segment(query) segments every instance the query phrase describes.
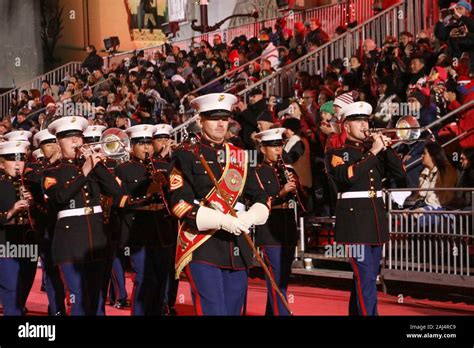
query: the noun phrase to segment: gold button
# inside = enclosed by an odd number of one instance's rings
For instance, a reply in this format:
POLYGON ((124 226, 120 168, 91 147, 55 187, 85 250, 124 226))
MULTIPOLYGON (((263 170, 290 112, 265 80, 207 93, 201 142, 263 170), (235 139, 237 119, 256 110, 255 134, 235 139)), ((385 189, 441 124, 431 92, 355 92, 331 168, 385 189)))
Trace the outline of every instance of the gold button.
POLYGON ((353 212, 354 210, 354 208, 350 208, 350 211, 353 212))
POLYGON ((368 172, 373 173, 373 170, 372 169, 368 172))
POLYGON ((374 190, 374 187, 372 186, 369 188, 372 190, 374 190))
POLYGON ((87 185, 86 185, 82 187, 85 189, 87 189, 87 185))
POLYGON ((139 180, 135 179, 134 182, 137 183, 138 181, 139 180))
POLYGON ((374 179, 372 178, 370 178, 370 181, 374 181, 374 179))
POLYGON ((69 185, 70 183, 71 182, 67 181, 66 184, 69 185))
POLYGON ((86 203, 89 204, 90 202, 90 200, 86 200, 86 203))
POLYGON ((85 195, 86 197, 90 194, 86 192, 85 195))
POLYGON ((67 229, 69 229, 71 227, 67 225, 67 226, 64 227, 67 229))
POLYGON ((74 177, 73 175, 71 179, 75 179, 75 175, 74 177))

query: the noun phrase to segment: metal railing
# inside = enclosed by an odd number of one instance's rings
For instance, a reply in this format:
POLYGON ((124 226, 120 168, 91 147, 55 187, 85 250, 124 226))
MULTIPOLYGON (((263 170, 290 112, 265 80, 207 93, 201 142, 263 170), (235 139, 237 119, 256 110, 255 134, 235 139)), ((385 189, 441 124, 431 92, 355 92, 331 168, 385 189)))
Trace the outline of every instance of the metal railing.
POLYGON ((35 78, 29 81, 19 84, 19 86, 10 90, 4 94, 0 95, 0 114, 1 118, 5 117, 9 113, 11 101, 19 94, 21 90, 25 90, 36 89, 41 90, 42 81, 45 80, 49 81, 51 85, 57 84, 64 80, 67 76, 71 76, 80 68, 81 64, 80 62, 71 62, 46 73, 35 78))
MULTIPOLYGON (((384 248, 382 274, 385 279, 392 279, 437 284, 446 284, 465 287, 474 287, 474 237, 472 228, 474 220, 474 200, 471 199, 471 205, 463 210, 420 210, 394 209, 391 197, 394 192, 405 191, 407 189, 392 189, 387 191, 387 196, 390 239, 384 248)), ((410 189, 410 191, 444 191, 469 192, 474 198, 474 188, 441 188, 439 189, 410 189)))
POLYGON ((195 115, 185 122, 174 128, 171 132, 171 137, 178 143, 180 142, 187 137, 189 133, 188 130, 189 126, 193 124, 198 120, 200 116, 197 114, 195 115))
MULTIPOLYGON (((466 112, 474 107, 474 101, 470 101, 445 115, 420 129, 422 134, 425 131, 431 131, 433 127, 441 124, 445 124, 446 121, 456 115, 462 112, 466 112)), ((445 142, 441 147, 445 147, 458 140, 474 132, 474 129, 470 129, 445 142)), ((416 159, 408 164, 405 168, 408 170, 421 161, 421 157, 416 159)), ((395 148, 401 145, 403 143, 396 143, 391 147, 395 148)))
MULTIPOLYGON (((220 34, 223 38, 223 42, 230 43, 236 36, 245 35, 248 37, 257 36, 259 31, 265 27, 271 27, 273 28, 278 18, 285 17, 287 20, 287 28, 293 28, 296 22, 301 22, 311 18, 318 18, 321 22, 323 29, 330 33, 334 33, 337 26, 345 24, 346 20, 351 21, 356 20, 359 22, 363 22, 372 16, 373 12, 371 8, 372 0, 350 0, 339 3, 320 7, 300 12, 290 12, 282 16, 263 20, 253 23, 241 25, 224 29, 183 40, 172 42, 173 45, 176 45, 182 49, 188 49, 193 42, 199 42, 203 40, 208 40, 215 34, 220 34), (352 5, 357 11, 351 11, 352 5)), ((0 116, 4 117, 9 112, 10 104, 13 95, 23 89, 41 89, 41 81, 48 80, 53 84, 58 83, 66 77, 75 73, 80 68, 81 62, 70 62, 21 85, 0 96, 0 116)), ((120 63, 125 59, 130 58, 135 55, 137 51, 144 51, 145 56, 150 55, 157 49, 164 45, 160 44, 144 48, 111 55, 104 57, 104 68, 108 69, 114 64, 120 63)))
MULTIPOLYGON (((310 74, 319 73, 324 70, 331 60, 337 57, 350 57, 360 45, 363 39, 373 36, 376 41, 382 43, 386 35, 396 35, 405 29, 402 19, 397 19, 398 12, 406 8, 403 0, 400 4, 393 6, 374 17, 367 22, 360 25, 341 36, 332 40, 319 48, 315 51, 311 52, 285 67, 281 68, 269 76, 257 82, 237 94, 243 97, 244 101, 248 103, 248 93, 255 88, 262 88, 267 96, 276 95, 284 97, 288 97, 293 91, 291 87, 294 84, 297 71, 308 71, 310 74), (383 30, 384 36, 377 34, 377 30, 383 30)), ((189 120, 180 126, 180 130, 192 124, 195 120, 189 120)))
MULTIPOLYGON (((317 18, 321 21, 322 27, 327 33, 332 34, 338 26, 345 24, 346 20, 350 22, 356 20, 360 23, 369 19, 374 14, 371 8, 373 0, 352 0, 319 7, 299 12, 292 11, 278 17, 258 21, 254 23, 249 23, 218 30, 189 38, 170 42, 170 44, 178 46, 181 50, 189 50, 194 41, 198 43, 204 40, 212 43, 213 35, 217 34, 221 35, 223 42, 229 44, 235 38, 244 35, 248 38, 258 36, 259 31, 263 28, 268 27, 274 28, 276 21, 280 18, 284 17, 287 21, 287 28, 293 29, 296 22, 303 22, 308 19, 317 18), (351 6, 358 10, 351 12, 351 6), (349 16, 345 15, 349 10, 349 16)), ((119 63, 123 60, 132 57, 138 51, 144 51, 145 56, 150 55, 156 50, 163 47, 164 43, 159 44, 140 49, 132 50, 108 56, 104 58, 104 63, 106 67, 119 63)))
MULTIPOLYGON (((81 96, 83 92, 81 91, 80 91, 75 93, 70 96, 70 101, 61 101, 56 104, 57 107, 60 106, 65 110, 68 108, 65 108, 65 107, 67 103, 75 104, 78 103, 74 100, 81 96)), ((30 120, 38 116, 46 111, 47 107, 44 107, 37 110, 33 110, 27 117, 27 120, 30 120)), ((93 90, 106 83, 112 83, 112 78, 108 78, 89 87, 93 90)), ((56 115, 56 114, 52 116, 74 116, 72 115, 56 115)), ((73 115, 76 116, 85 116, 83 115, 73 115)), ((94 103, 91 106, 95 107, 94 103)), ((41 128, 43 129, 43 124, 41 128)), ((45 121, 49 121, 47 120, 45 119, 45 121)))
POLYGON ((427 21, 419 21, 418 17, 413 16, 410 11, 417 11, 423 14, 427 0, 405 0, 387 9, 373 17, 365 23, 361 24, 340 36, 275 72, 266 78, 261 80, 239 93, 247 102, 248 98, 248 93, 255 88, 260 88, 268 95, 276 95, 280 97, 289 97, 293 96, 294 91, 292 87, 299 71, 305 71, 311 74, 323 74, 326 68, 333 59, 340 58, 346 58, 348 59, 360 49, 363 41, 370 38, 374 40, 378 47, 382 47, 385 37, 389 35, 398 37, 401 32, 408 30, 418 30, 426 29, 427 21))
MULTIPOLYGON (((179 46, 182 49, 187 49, 191 46, 193 42, 199 42, 204 40, 210 42, 215 34, 220 34, 224 42, 229 44, 235 38, 244 35, 248 38, 252 37, 256 37, 261 29, 269 27, 273 29, 278 19, 284 17, 287 21, 287 28, 293 29, 295 22, 303 22, 308 19, 317 18, 321 21, 322 28, 329 33, 334 33, 337 26, 345 24, 348 2, 345 1, 340 3, 323 6, 300 12, 290 12, 281 16, 255 22, 218 30, 198 36, 187 39, 174 42, 171 44, 179 46)), ((366 17, 371 15, 371 12, 367 13, 360 13, 357 19, 364 21, 366 17)), ((364 0, 353 0, 348 3, 369 3, 372 1, 364 0)))

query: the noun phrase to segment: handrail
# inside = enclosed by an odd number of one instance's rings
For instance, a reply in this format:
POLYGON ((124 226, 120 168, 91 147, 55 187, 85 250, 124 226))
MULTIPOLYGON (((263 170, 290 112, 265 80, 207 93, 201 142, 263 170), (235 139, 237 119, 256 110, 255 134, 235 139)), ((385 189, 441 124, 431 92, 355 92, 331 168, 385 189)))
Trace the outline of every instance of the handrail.
POLYGON ((217 78, 213 80, 210 81, 204 85, 201 86, 186 94, 182 97, 180 101, 181 105, 182 105, 184 100, 190 95, 194 94, 204 89, 225 78, 233 75, 237 76, 242 70, 259 60, 263 59, 263 58, 268 56, 281 48, 284 48, 284 46, 280 46, 276 47, 272 50, 264 54, 263 54, 256 58, 242 65, 237 66, 235 70, 231 70, 221 75, 217 78))
MULTIPOLYGON (((340 43, 344 40, 349 40, 353 34, 355 34, 366 26, 370 23, 375 22, 384 16, 388 14, 401 6, 405 5, 405 1, 403 0, 397 4, 393 5, 387 9, 381 12, 366 22, 361 24, 350 30, 333 40, 319 47, 314 51, 307 53, 305 56, 301 57, 288 65, 283 67, 277 71, 263 79, 257 82, 251 86, 238 93, 239 96, 246 95, 249 91, 262 85, 270 81, 279 75, 283 75, 287 71, 310 59, 312 59, 316 57, 326 49, 328 49, 332 46, 336 46, 337 43, 340 43)), ((350 49, 349 45, 343 45, 346 50, 350 49)), ((365 34, 363 30, 362 33, 365 34)))
MULTIPOLYGON (((288 65, 281 68, 272 74, 240 92, 237 94, 240 96, 253 89, 269 81, 277 75, 285 73, 289 69, 296 66, 304 61, 310 57, 318 55, 321 51, 333 45, 337 44, 341 44, 346 40, 350 38, 349 36, 356 31, 352 30, 347 32, 339 37, 323 45, 313 52, 311 52, 297 60, 288 65)), ((401 2, 397 4, 392 6, 374 17, 373 18, 377 19, 399 7, 403 5, 405 1, 401 1, 401 2)), ((184 124, 179 126, 183 126, 182 128, 192 123, 190 119, 184 124)), ((364 23, 355 28, 361 28, 369 22, 373 19, 364 23)), ((194 92, 188 93, 185 97, 190 94, 194 92)), ((214 79, 211 83, 215 83, 214 79)), ((249 62, 250 65, 253 62, 249 62)))
MULTIPOLYGON (((38 115, 45 111, 47 108, 48 107, 44 107, 37 110, 33 110, 26 118, 26 120, 30 120, 33 116, 38 115)), ((113 78, 109 78, 105 80, 95 84, 89 87, 92 89, 103 84, 107 82, 111 82, 113 78)), ((81 95, 82 93, 82 91, 72 94, 70 98, 73 99, 73 98, 81 95)), ((62 101, 57 103, 64 105, 67 102, 62 101)), ((76 103, 74 102, 73 102, 74 104, 76 103)))
MULTIPOLYGON (((474 100, 462 105, 458 108, 450 112, 444 116, 438 119, 423 127, 420 127, 420 131, 423 132, 427 130, 429 130, 434 126, 438 124, 443 122, 449 118, 462 111, 473 106, 474 106, 474 100)), ((397 143, 392 146, 392 148, 395 148, 401 145, 403 143, 397 143)))
POLYGON ((7 115, 9 110, 13 94, 16 94, 23 89, 41 89, 41 82, 46 79, 50 81, 51 85, 55 83, 50 80, 55 80, 59 81, 63 80, 66 74, 72 74, 76 69, 80 67, 81 63, 79 62, 70 62, 53 70, 40 75, 28 81, 22 83, 17 87, 11 89, 4 93, 0 95, 0 113, 3 117, 7 115))
POLYGON ((179 125, 174 128, 173 127, 172 133, 175 132, 179 131, 183 128, 184 128, 191 123, 195 121, 199 118, 199 114, 195 114, 194 116, 185 122, 179 125))
POLYGON ((401 192, 412 191, 416 192, 425 191, 455 191, 466 192, 470 192, 474 191, 474 188, 461 188, 451 187, 448 187, 444 188, 396 188, 384 189, 384 191, 389 192, 401 192))
MULTIPOLYGON (((191 37, 174 41, 170 41, 169 44, 174 45, 178 45, 187 41, 190 41, 190 43, 196 42, 196 40, 202 41, 206 37, 211 36, 218 33, 222 33, 224 31, 234 30, 247 25, 252 24, 260 24, 264 23, 268 21, 275 21, 279 19, 309 13, 315 10, 324 10, 324 9, 336 6, 340 6, 347 3, 351 0, 345 0, 336 4, 330 4, 316 7, 295 13, 296 12, 289 12, 285 14, 278 16, 260 20, 258 21, 241 24, 233 26, 223 29, 219 29, 215 31, 199 35, 195 35, 191 37)), ((104 61, 113 58, 125 55, 133 54, 138 51, 143 51, 147 50, 156 49, 164 45, 164 43, 161 44, 153 45, 138 49, 131 50, 110 55, 111 56, 104 57, 104 61)))
POLYGON ((473 100, 469 102, 460 106, 460 107, 454 110, 442 117, 434 121, 426 126, 422 127, 423 130, 431 129, 434 126, 440 123, 441 123, 447 119, 460 112, 465 110, 466 109, 471 107, 474 106, 474 100, 473 100))
MULTIPOLYGON (((474 132, 474 128, 470 128, 469 130, 465 131, 464 132, 449 140, 441 145, 443 148, 460 139, 474 132)), ((421 157, 409 163, 406 167, 406 169, 409 169, 413 166, 421 162, 421 157)))
MULTIPOLYGON (((29 85, 39 80, 40 78, 41 80, 47 75, 54 74, 54 73, 63 69, 67 66, 81 64, 81 62, 73 61, 72 61, 58 67, 52 70, 38 76, 32 79, 25 82, 21 83, 19 87, 13 88, 7 92, 7 93, 11 93, 12 91, 17 89, 19 90, 24 86, 29 85)), ((5 93, 1 95, 0 96, 0 97, 5 94, 7 94, 5 93)))

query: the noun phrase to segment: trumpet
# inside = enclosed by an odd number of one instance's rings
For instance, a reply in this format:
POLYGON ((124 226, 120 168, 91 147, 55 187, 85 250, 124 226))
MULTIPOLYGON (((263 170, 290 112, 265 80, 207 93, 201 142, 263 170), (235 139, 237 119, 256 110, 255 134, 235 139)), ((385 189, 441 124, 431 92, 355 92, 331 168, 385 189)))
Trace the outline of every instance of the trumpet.
POLYGON ((409 143, 411 143, 419 140, 423 127, 420 127, 419 123, 415 117, 411 116, 404 116, 399 119, 396 123, 395 128, 378 128, 370 129, 366 131, 366 136, 369 138, 376 133, 380 133, 385 134, 395 133, 397 137, 394 141, 409 143))
POLYGON ((97 142, 83 144, 76 147, 76 151, 80 151, 84 156, 84 152, 97 153, 103 154, 105 157, 116 160, 126 160, 129 155, 130 151, 130 139, 123 130, 116 128, 111 128, 104 131, 99 141, 97 142))

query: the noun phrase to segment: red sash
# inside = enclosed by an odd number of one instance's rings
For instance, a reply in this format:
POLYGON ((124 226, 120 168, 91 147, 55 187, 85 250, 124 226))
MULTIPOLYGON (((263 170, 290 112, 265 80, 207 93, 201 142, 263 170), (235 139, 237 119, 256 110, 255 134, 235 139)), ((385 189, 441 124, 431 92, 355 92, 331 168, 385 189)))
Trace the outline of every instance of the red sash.
MULTIPOLYGON (((211 207, 224 213, 228 214, 230 210, 228 206, 234 206, 242 192, 246 182, 248 157, 246 151, 226 142, 226 165, 221 177, 218 181, 218 186, 225 197, 221 197, 214 187, 200 203, 202 205, 211 207), (225 205, 225 199, 229 203, 225 205), (240 159, 244 159, 243 163, 240 159)), ((179 279, 179 275, 187 264, 192 261, 192 254, 196 249, 207 241, 217 230, 212 230, 200 232, 190 229, 186 223, 179 223, 178 238, 176 253, 176 261, 175 265, 176 273, 176 279, 179 279)))

